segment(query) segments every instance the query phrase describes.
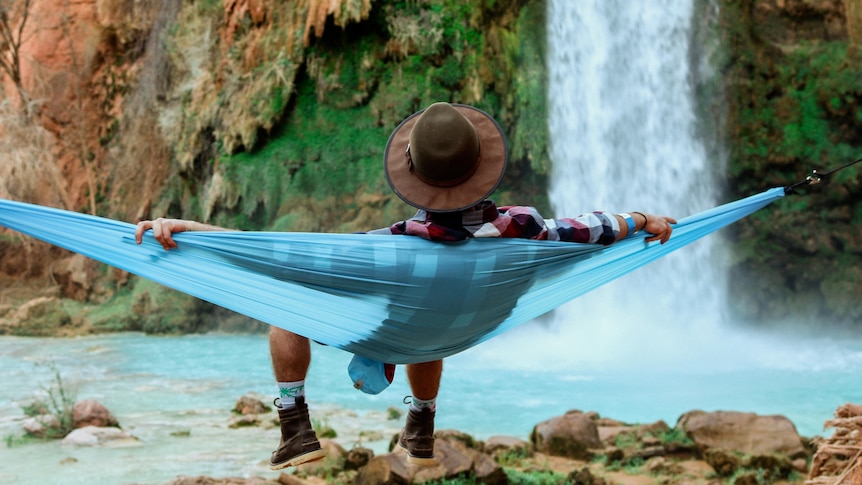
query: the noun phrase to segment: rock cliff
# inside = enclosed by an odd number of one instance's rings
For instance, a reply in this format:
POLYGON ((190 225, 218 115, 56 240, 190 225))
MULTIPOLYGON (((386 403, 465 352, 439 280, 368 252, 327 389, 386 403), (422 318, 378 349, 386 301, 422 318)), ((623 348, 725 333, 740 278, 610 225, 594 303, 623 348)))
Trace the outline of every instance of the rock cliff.
MULTIPOLYGON (((21 40, 1 47, 17 62, 4 62, 0 157, 0 196, 133 221, 157 216, 190 217, 236 228, 314 231, 357 231, 409 216, 410 210, 388 192, 378 166, 387 135, 405 115, 441 99, 476 104, 497 116, 510 139, 511 164, 498 196, 549 209, 545 188, 549 163, 546 125, 544 1, 539 0, 398 2, 363 0, 276 2, 268 0, 185 1, 179 0, 3 0, 3 24, 21 40)), ((696 0, 704 36, 717 40, 710 61, 720 75, 698 85, 706 128, 723 132, 724 144, 714 154, 728 159, 728 198, 747 195, 768 186, 793 183, 813 168, 827 169, 861 155, 859 46, 862 41, 862 3, 858 0, 696 0)), ((859 170, 843 173, 804 196, 789 198, 776 209, 746 220, 732 232, 735 276, 748 282, 734 295, 739 316, 761 323, 794 316, 847 325, 859 322, 860 241, 859 170)), ((15 278, 35 278, 44 298, 59 296, 95 304, 111 301, 132 311, 152 307, 164 290, 141 286, 124 274, 93 266, 77 270, 94 278, 68 294, 45 279, 59 277, 51 262, 69 257, 64 252, 4 231, 0 235, 6 304, 15 278)), ((97 318, 87 312, 79 331, 129 329, 159 332, 209 329, 198 315, 190 328, 171 324, 202 312, 200 303, 188 302, 179 315, 113 315, 97 318)))

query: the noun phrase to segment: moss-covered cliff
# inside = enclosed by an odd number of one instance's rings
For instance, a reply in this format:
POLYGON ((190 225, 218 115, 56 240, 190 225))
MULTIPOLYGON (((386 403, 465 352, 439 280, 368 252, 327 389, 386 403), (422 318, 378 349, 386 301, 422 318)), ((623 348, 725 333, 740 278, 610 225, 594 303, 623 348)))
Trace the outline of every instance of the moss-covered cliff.
MULTIPOLYGON (((722 60, 727 102, 727 144, 730 156, 728 180, 734 197, 750 194, 768 186, 788 186, 803 179, 814 169, 823 172, 862 157, 862 64, 858 53, 860 38, 848 36, 862 25, 859 1, 766 1, 723 1, 720 27, 727 57, 722 60)), ((807 321, 823 325, 859 326, 862 311, 856 303, 862 296, 862 202, 862 170, 858 166, 827 177, 822 185, 799 189, 799 194, 785 198, 772 210, 760 212, 736 225, 731 234, 735 260, 731 291, 732 308, 755 323, 807 321)))
MULTIPOLYGON (((118 107, 93 120, 100 130, 89 133, 94 149, 82 171, 98 181, 69 195, 72 209, 93 207, 95 212, 125 221, 166 216, 198 219, 240 229, 270 229, 300 231, 356 231, 379 227, 410 216, 414 211, 391 194, 382 175, 382 155, 388 135, 403 118, 435 101, 466 102, 492 113, 506 130, 510 145, 510 167, 497 196, 548 208, 545 178, 548 169, 544 53, 544 3, 536 0, 324 1, 279 2, 260 0, 135 2, 106 0, 94 3, 97 51, 86 86, 102 94, 102 106, 118 107)), ((95 327, 171 331, 177 318, 159 305, 147 307, 156 316, 118 318, 95 327)), ((93 301, 122 298, 114 302, 134 310, 160 289, 150 287, 144 295, 124 287, 86 296, 93 301)), ((71 153, 70 130, 60 130, 60 148, 71 153)), ((191 330, 211 328, 196 318, 185 327, 191 330)), ((200 307, 170 305, 200 314, 200 307)), ((33 194, 14 194, 41 201, 33 194)))
MULTIPOLYGON (((149 216, 170 215, 207 220, 230 227, 314 231, 356 231, 381 226, 410 214, 408 208, 390 195, 381 171, 382 154, 388 134, 404 117, 436 100, 474 104, 494 114, 506 128, 512 144, 512 168, 503 190, 514 191, 540 205, 544 204, 543 177, 548 167, 544 91, 544 5, 536 1, 489 1, 371 2, 366 0, 337 2, 186 2, 162 34, 166 61, 153 69, 164 69, 157 76, 172 79, 156 109, 148 114, 156 117, 171 151, 162 161, 171 175, 149 194, 155 195, 149 216)), ((118 186, 140 185, 123 166, 112 175, 118 186)), ((123 145, 135 134, 127 131, 116 143, 123 145)), ((118 214, 130 218, 136 214, 126 208, 118 214)))

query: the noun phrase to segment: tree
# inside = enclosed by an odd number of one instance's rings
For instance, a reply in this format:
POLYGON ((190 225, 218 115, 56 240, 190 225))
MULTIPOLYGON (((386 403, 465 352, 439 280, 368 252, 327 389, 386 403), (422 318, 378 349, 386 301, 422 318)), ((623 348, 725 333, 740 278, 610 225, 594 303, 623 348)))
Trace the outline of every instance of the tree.
POLYGON ((29 97, 22 84, 20 50, 24 40, 23 36, 26 24, 29 19, 31 0, 0 0, 0 68, 11 80, 18 92, 22 106, 26 107, 29 103, 29 97))

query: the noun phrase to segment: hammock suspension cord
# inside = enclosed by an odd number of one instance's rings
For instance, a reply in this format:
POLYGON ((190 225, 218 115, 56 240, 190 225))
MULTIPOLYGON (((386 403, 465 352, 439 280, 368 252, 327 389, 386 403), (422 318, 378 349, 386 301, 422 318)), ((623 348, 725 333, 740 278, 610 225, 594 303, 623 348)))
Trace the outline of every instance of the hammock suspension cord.
POLYGON ((830 175, 838 171, 849 167, 857 163, 862 162, 862 158, 859 158, 827 172, 818 173, 816 169, 812 170, 812 174, 808 176, 803 180, 785 188, 785 194, 791 194, 798 187, 805 185, 815 185, 821 182, 822 178, 830 175))

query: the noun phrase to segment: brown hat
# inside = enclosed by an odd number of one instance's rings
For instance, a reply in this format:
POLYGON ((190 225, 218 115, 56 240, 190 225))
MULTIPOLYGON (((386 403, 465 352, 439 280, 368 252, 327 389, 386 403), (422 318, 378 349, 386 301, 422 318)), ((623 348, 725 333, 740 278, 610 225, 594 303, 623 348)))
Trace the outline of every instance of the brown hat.
POLYGON ((498 123, 488 114, 472 106, 444 103, 434 103, 427 108, 408 117, 395 129, 388 140, 384 154, 384 167, 389 185, 400 198, 412 206, 432 212, 452 212, 472 207, 490 195, 499 185, 507 165, 507 149, 505 137, 498 123))

